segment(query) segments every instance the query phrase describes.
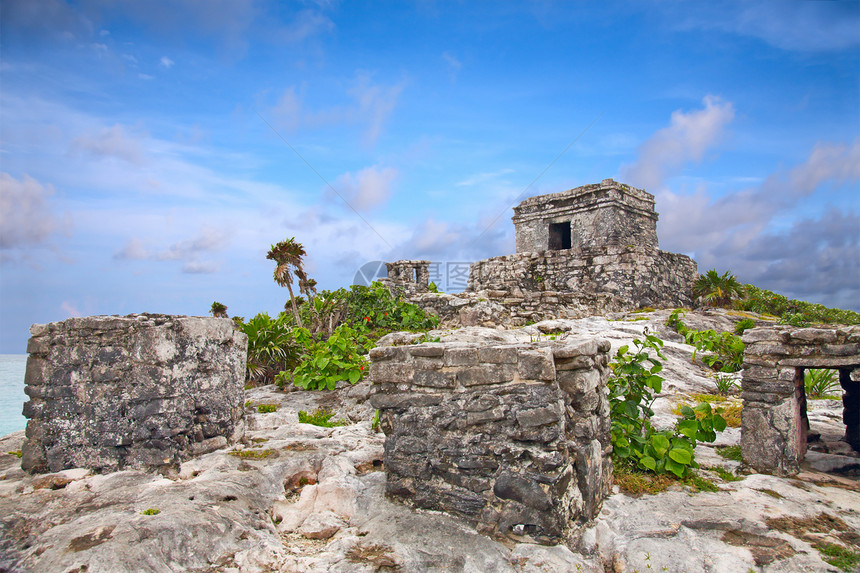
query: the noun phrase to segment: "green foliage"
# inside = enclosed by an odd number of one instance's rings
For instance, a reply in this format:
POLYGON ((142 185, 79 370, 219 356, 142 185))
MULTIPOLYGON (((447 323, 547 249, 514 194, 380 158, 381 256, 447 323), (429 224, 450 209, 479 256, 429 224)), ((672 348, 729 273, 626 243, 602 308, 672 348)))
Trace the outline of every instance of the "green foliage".
POLYGON ((22 451, 23 450, 15 450, 11 451, 6 452, 10 455, 16 456, 17 458, 21 458, 23 454, 22 451))
POLYGON ((438 288, 435 282, 430 282, 428 285, 428 291, 432 293, 439 293, 441 292, 438 288))
POLYGON ((409 330, 416 331, 433 329, 438 325, 438 317, 426 314, 419 306, 405 302, 400 298, 393 297, 385 286, 378 282, 374 282, 368 287, 361 285, 352 285, 346 297, 348 308, 348 320, 353 327, 369 331, 382 329, 389 332, 395 330, 409 330))
POLYGON ((860 324, 860 313, 853 311, 826 307, 822 305, 787 298, 781 295, 748 284, 743 286, 743 297, 735 304, 739 309, 779 317, 788 323, 798 326, 815 323, 854 324, 860 324))
POLYGON ((743 480, 743 476, 738 476, 734 474, 734 473, 719 466, 711 466, 704 469, 715 472, 723 481, 729 482, 733 482, 743 480))
POLYGON ((716 374, 714 378, 718 394, 725 396, 731 393, 737 386, 737 382, 733 377, 723 374, 716 374))
POLYGON ((330 420, 337 414, 334 412, 321 407, 314 410, 310 415, 305 411, 298 411, 298 422, 303 423, 310 424, 322 427, 329 427, 344 426, 350 424, 346 421, 342 420, 330 420))
MULTIPOLYGON (((335 389, 338 381, 347 380, 353 385, 362 378, 368 365, 368 361, 364 355, 374 344, 368 337, 344 324, 340 324, 327 340, 315 340, 307 329, 301 328, 296 329, 296 338, 299 344, 305 348, 305 353, 301 362, 293 372, 293 383, 306 390, 335 389)), ((275 381, 282 385, 287 381, 287 372, 282 372, 275 381)))
POLYGON ((374 415, 372 419, 372 424, 371 426, 372 430, 376 431, 379 429, 380 423, 380 413, 378 409, 376 409, 374 415))
POLYGON ((822 542, 814 543, 814 545, 821 555, 822 559, 828 563, 844 571, 848 572, 855 571, 855 567, 860 564, 860 553, 856 552, 837 544, 822 542))
POLYGON ((150 516, 152 515, 156 515, 160 513, 160 509, 156 508, 149 508, 141 512, 142 515, 150 516))
POLYGON ((743 461, 742 456, 741 449, 741 445, 734 445, 730 446, 720 446, 716 448, 717 454, 726 459, 741 462, 743 461))
POLYGON ((209 313, 214 317, 227 318, 227 306, 219 302, 216 301, 212 303, 209 313))
POLYGON ((259 404, 257 407, 257 411, 260 413, 270 413, 274 412, 278 410, 279 406, 278 404, 259 404))
POLYGON ((744 318, 735 324, 734 332, 738 335, 743 335, 744 332, 749 329, 755 327, 755 320, 748 318, 744 318))
POLYGON ((646 330, 644 340, 634 339, 635 351, 631 352, 629 346, 623 346, 618 350, 609 383, 609 393, 613 458, 617 464, 625 464, 658 473, 670 472, 679 477, 690 476, 690 468, 697 468, 693 451, 698 441, 714 442, 717 432, 726 428, 725 420, 706 403, 702 403, 693 408, 684 405, 681 412, 682 418, 672 430, 657 431, 652 426, 650 420, 654 413, 651 406, 662 388, 663 379, 659 374, 663 367, 659 359, 665 359, 661 352, 663 341, 646 330))
POLYGON ((804 383, 806 395, 810 399, 821 399, 837 395, 840 385, 836 370, 830 369, 806 369, 804 373, 804 383))
POLYGON ((681 309, 676 309, 671 314, 666 324, 680 333, 685 339, 686 343, 696 347, 693 356, 694 362, 698 352, 709 352, 702 357, 702 361, 711 368, 723 372, 737 372, 743 368, 743 362, 745 346, 740 337, 728 332, 717 333, 713 330, 694 331, 687 327, 681 319, 684 313, 681 309))
POLYGON ((728 307, 735 298, 741 296, 743 290, 741 285, 730 271, 727 271, 720 276, 716 270, 712 269, 699 277, 694 284, 693 289, 694 296, 699 297, 703 300, 719 307, 728 307))
POLYGON ((300 359, 300 349, 294 339, 290 315, 281 312, 277 317, 272 318, 266 313, 262 313, 255 316, 246 323, 240 320, 233 319, 237 325, 248 337, 248 352, 247 375, 250 381, 261 383, 271 383, 277 374, 284 371, 292 370, 300 359))

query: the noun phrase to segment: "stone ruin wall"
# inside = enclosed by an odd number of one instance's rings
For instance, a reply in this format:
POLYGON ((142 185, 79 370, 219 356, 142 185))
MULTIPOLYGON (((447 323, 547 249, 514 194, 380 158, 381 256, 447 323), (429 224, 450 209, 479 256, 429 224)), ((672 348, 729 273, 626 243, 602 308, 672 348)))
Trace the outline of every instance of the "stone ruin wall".
POLYGON ((656 228, 657 217, 654 196, 642 190, 608 179, 598 184, 587 185, 561 192, 528 198, 515 207, 513 220, 516 234, 516 253, 522 253, 548 250, 550 241, 549 223, 561 223, 569 225, 572 250, 611 245, 615 246, 636 245, 654 249, 658 247, 656 228))
POLYGON ((744 461, 757 470, 782 475, 798 474, 805 453, 808 422, 805 417, 806 405, 804 382, 804 368, 838 369, 843 392, 843 420, 846 425, 846 436, 854 449, 860 452, 860 326, 825 326, 799 329, 788 326, 749 329, 742 338, 745 348, 742 394, 743 401, 741 446, 744 461))
POLYGON ((576 338, 569 341, 509 345, 442 343, 377 347, 371 351, 372 405, 379 410, 381 427, 386 436, 384 457, 388 495, 420 507, 448 512, 475 524, 480 533, 513 540, 546 543, 575 542, 581 528, 598 514, 611 483, 610 428, 607 388, 609 341, 576 338))
POLYGON ((236 329, 230 319, 181 317, 160 315, 132 315, 127 317, 97 316, 31 326, 25 381, 29 400, 24 406, 24 414, 28 419, 21 466, 28 472, 53 472, 77 466, 103 472, 130 469, 152 470, 173 467, 188 457, 223 447, 241 437, 244 431, 243 408, 247 337, 236 329))
POLYGON ((698 275, 697 265, 689 256, 659 251, 656 230, 657 214, 654 210, 654 197, 645 191, 607 179, 600 183, 527 199, 514 208, 517 254, 477 261, 471 265, 467 288, 456 296, 428 294, 429 261, 399 261, 387 264, 388 278, 382 280, 392 291, 440 317, 445 325, 481 325, 506 324, 512 326, 553 318, 573 318, 648 307, 667 308, 693 306, 692 290, 698 275), (551 248, 551 236, 556 225, 569 230, 569 248, 551 248))
POLYGON ((567 293, 572 302, 579 301, 591 310, 597 312, 628 310, 646 307, 663 308, 693 306, 692 287, 698 275, 696 262, 684 255, 669 253, 646 247, 629 245, 588 247, 578 250, 567 250, 520 253, 476 262, 471 267, 467 290, 472 292, 493 291, 497 298, 502 298, 505 306, 515 307, 520 313, 537 311, 543 306, 529 305, 528 293, 550 293, 548 302, 552 305, 559 294, 567 293))

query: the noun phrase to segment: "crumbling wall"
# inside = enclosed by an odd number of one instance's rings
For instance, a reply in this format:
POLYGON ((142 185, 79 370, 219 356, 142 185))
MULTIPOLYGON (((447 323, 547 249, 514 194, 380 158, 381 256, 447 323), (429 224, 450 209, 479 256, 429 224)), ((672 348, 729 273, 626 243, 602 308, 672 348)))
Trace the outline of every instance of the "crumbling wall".
POLYGON ((574 540, 581 528, 597 515, 611 484, 610 425, 606 384, 609 341, 579 339, 562 342, 538 342, 522 345, 501 345, 469 343, 427 343, 416 345, 377 347, 371 351, 372 405, 379 410, 381 427, 386 436, 384 457, 389 495, 420 507, 446 511, 473 522, 482 533, 519 540, 555 543, 574 540))
POLYGON ((669 253, 642 246, 627 245, 594 247, 579 249, 522 253, 479 261, 471 265, 467 290, 472 292, 485 291, 499 291, 505 306, 517 308, 514 312, 532 312, 541 307, 529 308, 530 294, 552 292, 551 299, 559 299, 559 294, 566 293, 570 303, 579 303, 597 312, 629 310, 645 307, 663 308, 692 306, 692 287, 698 275, 696 262, 684 255, 669 253))
POLYGON ((846 436, 853 447, 860 452, 860 326, 797 328, 788 326, 759 327, 746 331, 742 339, 745 344, 744 369, 742 384, 743 411, 741 444, 744 461, 757 470, 782 475, 797 474, 806 449, 807 423, 805 417, 805 397, 803 369, 808 368, 838 369, 843 390, 843 419, 846 424, 846 436))
POLYGON ((99 471, 130 469, 156 469, 177 464, 187 457, 225 446, 243 435, 243 408, 247 337, 228 319, 182 317, 158 315, 133 315, 126 317, 104 316, 74 318, 61 322, 31 326, 25 382, 30 401, 24 404, 24 415, 29 418, 23 450, 22 468, 31 472, 52 472, 74 467, 84 467, 99 471))

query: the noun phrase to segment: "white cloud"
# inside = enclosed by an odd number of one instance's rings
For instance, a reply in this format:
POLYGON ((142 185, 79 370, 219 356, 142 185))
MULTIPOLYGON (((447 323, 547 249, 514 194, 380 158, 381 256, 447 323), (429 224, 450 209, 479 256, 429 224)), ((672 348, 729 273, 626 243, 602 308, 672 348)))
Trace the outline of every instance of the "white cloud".
POLYGON ((504 168, 494 172, 486 172, 473 175, 455 184, 457 186, 472 186, 496 179, 504 175, 509 174, 514 172, 514 169, 508 168, 504 168))
POLYGON ((833 185, 855 186, 860 177, 860 141, 851 144, 818 143, 810 152, 806 160, 790 169, 774 172, 758 186, 750 187, 713 199, 704 184, 691 193, 675 193, 665 188, 657 193, 658 229, 662 247, 677 252, 693 252, 702 269, 731 269, 740 279, 767 288, 800 296, 815 294, 819 298, 831 295, 836 301, 828 304, 846 306, 849 302, 848 293, 860 302, 860 285, 857 262, 859 257, 857 214, 832 211, 818 220, 806 219, 795 222, 788 232, 774 229, 774 221, 789 217, 802 201, 822 191, 822 187, 833 185))
POLYGON ((104 128, 96 133, 89 133, 72 140, 70 147, 73 152, 85 152, 97 157, 115 157, 136 165, 143 164, 143 155, 139 139, 128 134, 124 126, 116 124, 109 128, 104 128))
POLYGON ((122 249, 121 249, 114 254, 114 259, 123 260, 144 260, 150 258, 151 255, 144 246, 141 240, 137 238, 130 238, 127 242, 122 249))
POLYGON ((397 176, 397 170, 390 167, 380 168, 376 166, 372 166, 359 171, 354 175, 348 172, 338 177, 334 184, 334 188, 357 210, 362 211, 384 204, 390 197, 392 193, 392 185, 397 176))
POLYGON ((404 86, 403 82, 392 86, 381 86, 372 82, 370 74, 364 73, 359 75, 356 85, 347 92, 357 100, 359 105, 359 117, 367 118, 368 126, 364 137, 369 144, 374 144, 382 132, 383 126, 396 106, 400 94, 404 86))
POLYGON ((194 238, 175 243, 165 250, 158 252, 155 257, 159 260, 186 260, 190 258, 194 258, 201 253, 214 252, 220 251, 226 247, 228 243, 228 234, 225 230, 208 227, 201 229, 194 238))
POLYGON ((304 101, 304 88, 298 91, 294 85, 284 89, 274 106, 269 109, 275 123, 279 128, 294 131, 300 128, 315 128, 328 125, 357 124, 364 126, 363 138, 365 143, 372 146, 383 132, 385 124, 396 107, 400 94, 405 86, 404 81, 394 85, 382 85, 373 82, 370 73, 358 73, 356 80, 346 93, 353 101, 347 104, 315 110, 308 107, 304 101))
POLYGON ((151 75, 142 73, 139 73, 138 76, 139 79, 144 80, 146 81, 155 79, 155 77, 151 75))
POLYGON ((67 317, 81 317, 82 314, 74 303, 67 301, 63 301, 60 306, 61 310, 66 313, 67 317))
POLYGON ((25 174, 20 181, 3 171, 0 175, 0 248, 5 249, 39 244, 44 242, 58 229, 59 225, 49 204, 50 197, 55 193, 51 185, 45 185, 25 174))
POLYGON ((853 48, 860 44, 860 35, 857 31, 857 22, 860 15, 860 5, 856 2, 779 2, 777 10, 772 2, 765 0, 740 1, 732 0, 698 5, 696 10, 690 10, 688 6, 679 3, 684 14, 672 15, 682 29, 715 29, 743 36, 755 37, 775 47, 785 50, 805 52, 839 51, 853 48))
POLYGON ((724 135, 724 130, 734 117, 734 108, 731 102, 726 102, 716 96, 708 95, 703 99, 704 109, 687 112, 678 109, 672 113, 669 126, 658 131, 639 147, 639 155, 636 162, 622 168, 623 180, 635 186, 650 189, 658 188, 666 178, 676 173, 685 163, 702 161, 706 151, 720 141, 724 135))
POLYGON ((212 274, 217 273, 220 269, 221 265, 222 264, 210 261, 189 261, 184 264, 182 268, 182 272, 188 274, 212 274))
POLYGON ((169 69, 173 66, 175 62, 167 56, 162 56, 164 57, 161 57, 159 62, 162 67, 169 69))

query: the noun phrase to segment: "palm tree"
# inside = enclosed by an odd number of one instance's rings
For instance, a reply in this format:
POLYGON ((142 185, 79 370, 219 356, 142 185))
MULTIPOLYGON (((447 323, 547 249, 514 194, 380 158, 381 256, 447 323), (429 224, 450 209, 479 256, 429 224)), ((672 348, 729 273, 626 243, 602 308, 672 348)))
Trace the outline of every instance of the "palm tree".
MULTIPOLYGON (((303 327, 292 289, 292 272, 294 267, 297 276, 302 277, 304 274, 302 258, 307 254, 302 244, 295 242, 294 237, 271 246, 266 258, 277 262, 273 277, 277 284, 288 288, 293 316, 299 326, 303 327)), ((303 288, 300 279, 300 290, 303 288)))
POLYGON ((724 307, 728 307, 733 299, 742 295, 743 290, 741 285, 731 271, 727 271, 720 276, 716 270, 712 269, 697 279, 693 287, 693 293, 695 297, 699 297, 704 301, 708 301, 715 306, 724 307))

